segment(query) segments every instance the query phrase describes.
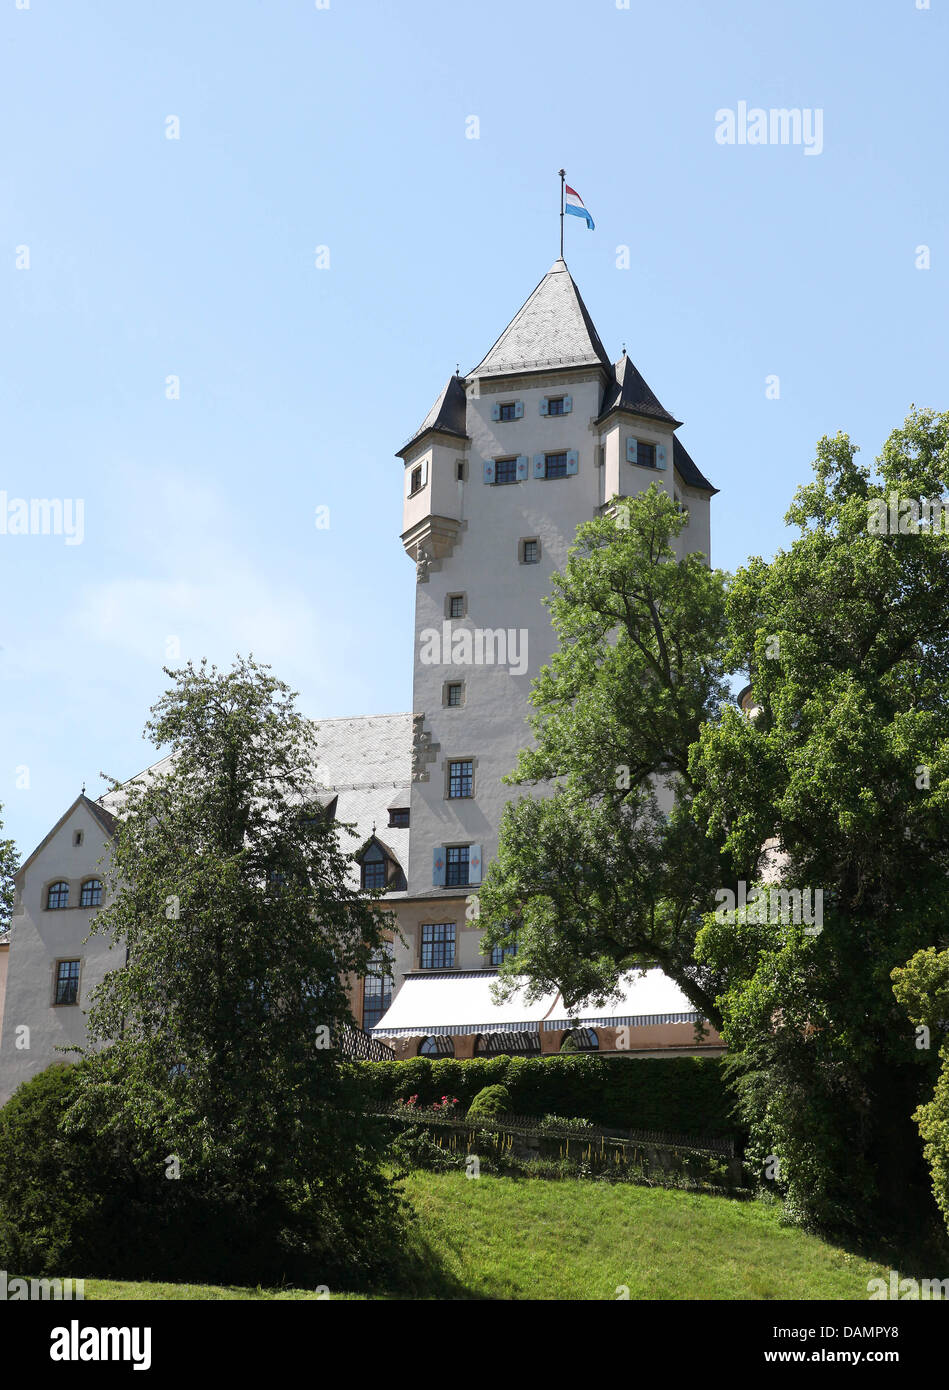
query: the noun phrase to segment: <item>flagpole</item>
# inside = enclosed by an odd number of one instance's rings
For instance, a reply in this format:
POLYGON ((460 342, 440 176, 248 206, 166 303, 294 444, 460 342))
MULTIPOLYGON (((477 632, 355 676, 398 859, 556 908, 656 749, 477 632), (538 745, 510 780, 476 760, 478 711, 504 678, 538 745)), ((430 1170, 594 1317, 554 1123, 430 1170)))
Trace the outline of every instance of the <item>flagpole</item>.
POLYGON ((562 260, 564 256, 564 205, 565 194, 564 190, 565 178, 565 169, 560 169, 559 174, 561 181, 561 199, 560 222, 560 259, 562 260))

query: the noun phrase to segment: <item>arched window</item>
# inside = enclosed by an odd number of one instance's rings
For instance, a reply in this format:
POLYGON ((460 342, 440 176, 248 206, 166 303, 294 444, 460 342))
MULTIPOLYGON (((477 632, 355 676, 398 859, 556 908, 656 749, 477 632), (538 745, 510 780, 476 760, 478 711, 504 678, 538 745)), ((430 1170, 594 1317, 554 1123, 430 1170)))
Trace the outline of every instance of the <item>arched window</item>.
POLYGON ((65 881, 57 881, 49 886, 47 894, 47 909, 60 909, 68 907, 69 891, 69 884, 65 881))
POLYGON ((541 1053, 539 1032, 517 1031, 505 1031, 480 1034, 476 1038, 474 1051, 476 1056, 493 1055, 527 1055, 541 1053))
POLYGON ((425 1037, 419 1046, 418 1055, 436 1058, 454 1056, 454 1046, 451 1037, 443 1035, 425 1037))
POLYGON ((385 854, 378 843, 372 843, 363 856, 361 863, 361 885, 364 890, 371 891, 379 891, 385 888, 387 879, 387 862, 385 854))
POLYGON ((100 880, 93 878, 82 883, 81 887, 80 906, 86 908, 101 905, 103 886, 100 880))
POLYGON ((587 1052, 599 1050, 599 1042, 597 1033, 592 1028, 578 1028, 566 1033, 561 1041, 560 1052, 587 1052))

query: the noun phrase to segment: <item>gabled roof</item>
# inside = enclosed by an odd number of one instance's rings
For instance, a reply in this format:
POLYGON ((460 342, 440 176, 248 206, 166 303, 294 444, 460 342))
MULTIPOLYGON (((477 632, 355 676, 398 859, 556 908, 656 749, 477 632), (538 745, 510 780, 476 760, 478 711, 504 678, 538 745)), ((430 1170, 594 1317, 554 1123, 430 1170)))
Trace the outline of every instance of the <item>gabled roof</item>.
POLYGON ((560 365, 573 366, 596 364, 611 370, 611 364, 587 309, 563 259, 557 259, 480 363, 468 375, 472 377, 512 374, 516 372, 560 365))
POLYGON ((673 463, 684 483, 688 486, 706 491, 713 495, 717 494, 719 490, 713 487, 698 468, 679 439, 673 436, 673 463))
POLYGON ((612 379, 607 388, 599 418, 601 420, 614 411, 622 410, 670 423, 676 428, 680 423, 663 407, 625 351, 623 355, 611 369, 612 379))
POLYGON ((18 868, 15 875, 18 879, 41 851, 53 838, 78 807, 82 806, 91 814, 109 838, 113 838, 115 833, 115 817, 100 804, 91 800, 82 792, 67 809, 44 838, 18 868))
POLYGON ((448 381, 423 422, 398 453, 396 457, 401 457, 424 436, 432 432, 446 433, 464 439, 468 438, 466 431, 466 410, 467 406, 464 382, 459 376, 453 375, 448 381))

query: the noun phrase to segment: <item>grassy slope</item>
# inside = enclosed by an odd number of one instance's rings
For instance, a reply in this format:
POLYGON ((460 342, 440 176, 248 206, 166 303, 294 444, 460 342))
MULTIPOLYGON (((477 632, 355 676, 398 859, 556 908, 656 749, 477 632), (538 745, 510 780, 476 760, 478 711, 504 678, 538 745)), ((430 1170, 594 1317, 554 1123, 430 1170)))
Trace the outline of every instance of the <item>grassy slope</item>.
MULTIPOLYGON (((405 1183, 405 1192, 419 1218, 411 1272, 400 1285, 374 1295, 385 1298, 614 1299, 618 1286, 627 1285, 631 1299, 867 1299, 867 1279, 886 1275, 885 1269, 800 1232, 780 1227, 778 1207, 666 1190, 575 1181, 516 1180, 486 1176, 469 1182, 460 1172, 439 1176, 416 1172, 405 1183)), ((318 1294, 297 1290, 277 1291, 88 1280, 87 1299, 315 1299, 318 1294)), ((333 1289, 332 1297, 348 1296, 333 1289)))

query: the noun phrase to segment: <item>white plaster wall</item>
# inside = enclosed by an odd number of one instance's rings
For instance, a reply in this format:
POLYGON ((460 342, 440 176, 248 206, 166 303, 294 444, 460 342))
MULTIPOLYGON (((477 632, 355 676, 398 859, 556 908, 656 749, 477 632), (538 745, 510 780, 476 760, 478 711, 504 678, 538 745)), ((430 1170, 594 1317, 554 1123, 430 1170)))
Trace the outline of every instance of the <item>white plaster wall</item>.
POLYGON ((107 971, 124 963, 124 949, 110 950, 105 937, 85 941, 97 909, 74 906, 52 911, 45 909, 47 884, 63 878, 70 883, 70 904, 78 904, 81 881, 94 876, 105 881, 104 867, 96 863, 107 850, 105 831, 96 819, 80 803, 22 873, 14 911, 0 1049, 0 1105, 19 1085, 54 1062, 72 1060, 55 1048, 86 1042, 85 1012, 92 988, 101 981, 107 971), (81 960, 78 1003, 74 1006, 54 1006, 55 962, 61 958, 81 960), (19 1027, 29 1028, 28 1047, 17 1045, 19 1027), (83 845, 73 846, 74 831, 83 830, 83 845))

